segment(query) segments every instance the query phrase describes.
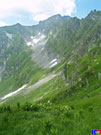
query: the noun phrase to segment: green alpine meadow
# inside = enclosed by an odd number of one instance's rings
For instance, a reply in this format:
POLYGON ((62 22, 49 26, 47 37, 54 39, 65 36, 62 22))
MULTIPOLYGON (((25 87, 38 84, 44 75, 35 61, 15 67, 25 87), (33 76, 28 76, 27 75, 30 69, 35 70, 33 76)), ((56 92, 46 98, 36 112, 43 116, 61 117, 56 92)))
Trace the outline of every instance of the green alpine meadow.
POLYGON ((0 135, 91 135, 93 130, 101 130, 101 10, 92 10, 85 18, 79 19, 78 17, 62 16, 59 14, 53 16, 43 21, 40 21, 39 24, 34 25, 30 26, 25 26, 18 23, 14 25, 8 26, 0 27, 0 135))

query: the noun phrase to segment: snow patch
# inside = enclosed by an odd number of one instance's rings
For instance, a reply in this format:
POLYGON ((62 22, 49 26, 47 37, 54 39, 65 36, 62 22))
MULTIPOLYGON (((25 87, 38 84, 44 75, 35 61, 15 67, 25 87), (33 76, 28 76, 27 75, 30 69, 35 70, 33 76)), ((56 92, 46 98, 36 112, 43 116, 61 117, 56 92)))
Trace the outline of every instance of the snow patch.
POLYGON ((38 34, 39 35, 41 35, 40 31, 38 34))
POLYGON ((41 40, 45 38, 45 35, 41 35, 40 37, 34 37, 32 40, 33 43, 36 44, 41 41, 41 40))
POLYGON ((31 42, 27 42, 27 45, 30 46, 33 44, 31 42))
POLYGON ((8 94, 1 98, 1 100, 7 99, 7 98, 17 94, 19 92, 27 86, 27 84, 24 85, 20 88, 15 91, 8 94))
POLYGON ((6 36, 10 39, 12 40, 12 34, 6 32, 6 36))
POLYGON ((31 40, 30 42, 27 42, 28 47, 29 46, 33 46, 33 47, 44 40, 46 36, 42 34, 39 32, 38 35, 34 36, 36 37, 32 36, 31 37, 30 36, 31 40))
POLYGON ((51 68, 58 64, 57 60, 56 62, 51 65, 50 68, 51 68))
POLYGON ((58 64, 57 59, 53 59, 50 63, 50 67, 48 68, 51 68, 58 64))
POLYGON ((35 38, 33 37, 35 36, 31 36, 31 39, 35 38))
POLYGON ((53 59, 50 63, 51 64, 57 61, 57 59, 53 59))

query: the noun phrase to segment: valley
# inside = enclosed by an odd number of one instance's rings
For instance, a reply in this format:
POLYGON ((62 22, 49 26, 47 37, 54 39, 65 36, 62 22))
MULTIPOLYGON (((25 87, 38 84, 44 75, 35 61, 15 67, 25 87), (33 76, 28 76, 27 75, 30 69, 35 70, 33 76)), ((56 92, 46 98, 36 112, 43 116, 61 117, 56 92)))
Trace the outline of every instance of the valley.
POLYGON ((74 17, 65 16, 57 15, 51 17, 46 20, 39 22, 39 24, 30 26, 24 26, 20 24, 16 24, 11 26, 0 27, 0 135, 69 135, 82 135, 90 135, 92 130, 96 129, 100 130, 101 126, 101 11, 94 10, 89 13, 85 18, 81 19, 74 17))

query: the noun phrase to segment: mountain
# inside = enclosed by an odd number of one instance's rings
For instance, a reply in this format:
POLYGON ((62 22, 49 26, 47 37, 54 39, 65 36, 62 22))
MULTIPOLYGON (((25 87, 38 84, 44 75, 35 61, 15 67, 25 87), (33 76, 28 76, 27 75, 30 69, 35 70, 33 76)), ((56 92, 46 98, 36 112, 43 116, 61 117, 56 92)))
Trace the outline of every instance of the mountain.
POLYGON ((80 19, 76 17, 63 16, 59 15, 55 15, 44 21, 39 22, 39 24, 31 26, 24 26, 20 24, 16 24, 11 26, 1 27, 0 30, 0 104, 2 104, 0 108, 1 117, 0 120, 0 127, 1 134, 12 134, 21 134, 25 135, 29 134, 42 135, 57 135, 62 134, 60 135, 74 134, 79 135, 90 134, 92 129, 100 129, 101 118, 101 96, 101 30, 101 11, 94 10, 89 13, 87 17, 80 19), (9 123, 6 126, 6 120, 9 123), (11 133, 11 128, 14 129, 11 133), (4 128, 8 126, 7 130, 4 128), (34 120, 34 126, 32 125, 34 120), (15 127, 13 126, 15 123, 15 127))

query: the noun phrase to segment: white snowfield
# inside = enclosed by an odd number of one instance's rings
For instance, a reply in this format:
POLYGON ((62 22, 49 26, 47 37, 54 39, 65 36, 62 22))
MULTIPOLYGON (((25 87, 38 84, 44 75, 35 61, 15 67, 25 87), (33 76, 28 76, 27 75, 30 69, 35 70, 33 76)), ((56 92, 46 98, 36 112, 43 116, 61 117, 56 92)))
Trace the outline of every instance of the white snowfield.
POLYGON ((58 64, 57 60, 56 62, 51 65, 50 68, 51 68, 58 64))
POLYGON ((31 41, 26 43, 28 44, 26 45, 34 47, 35 46, 39 44, 37 43, 43 42, 43 39, 44 41, 46 36, 40 33, 38 35, 34 37, 35 36, 31 36, 31 41))
POLYGON ((50 67, 48 68, 51 68, 58 64, 57 59, 53 59, 50 63, 50 67))
POLYGON ((56 59, 54 59, 49 63, 52 64, 58 60, 56 59))
POLYGON ((32 56, 32 60, 34 60, 37 64, 46 69, 47 68, 51 68, 58 64, 60 60, 59 61, 59 56, 52 51, 49 50, 51 49, 47 49, 47 42, 51 37, 48 36, 50 35, 45 35, 44 33, 40 32, 38 33, 34 36, 32 36, 34 35, 30 36, 30 39, 26 41, 26 45, 30 47, 32 50, 33 51, 32 56))
MULTIPOLYGON (((1 98, 1 101, 5 101, 4 100, 9 98, 13 96, 15 96, 21 93, 22 91, 23 93, 21 94, 26 95, 30 92, 36 89, 44 84, 52 79, 56 76, 60 74, 51 73, 53 74, 50 74, 44 78, 38 81, 38 82, 31 86, 27 88, 26 87, 28 84, 23 85, 22 87, 17 90, 6 95, 1 98)), ((3 102, 0 103, 1 105, 3 102)))
POLYGON ((8 94, 1 98, 1 100, 7 99, 8 98, 17 94, 28 85, 26 84, 24 85, 20 88, 15 91, 8 94))

